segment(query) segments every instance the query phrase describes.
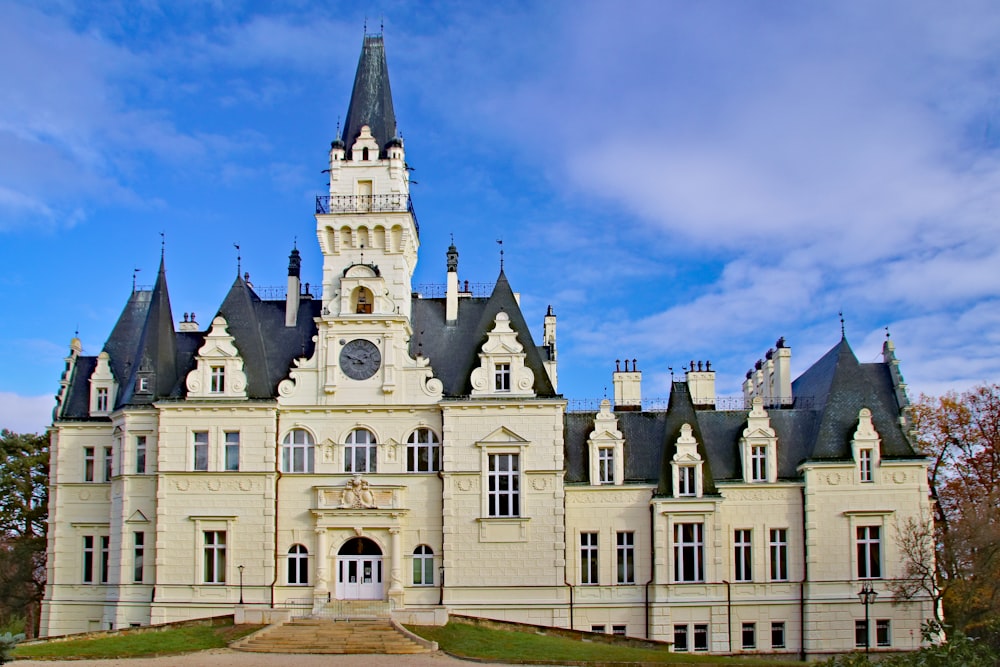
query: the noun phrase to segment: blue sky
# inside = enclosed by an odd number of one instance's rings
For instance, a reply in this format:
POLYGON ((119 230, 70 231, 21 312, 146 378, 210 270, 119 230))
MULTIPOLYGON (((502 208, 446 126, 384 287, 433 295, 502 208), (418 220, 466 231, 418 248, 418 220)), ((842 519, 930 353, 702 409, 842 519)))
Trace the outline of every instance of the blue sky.
POLYGON ((492 283, 498 272, 497 238, 504 238, 507 272, 539 340, 546 305, 559 316, 560 391, 570 398, 601 398, 617 358, 638 358, 646 397, 666 396, 671 372, 692 360, 712 359, 720 394, 737 394, 744 374, 781 335, 788 340, 797 374, 839 340, 842 309, 848 338, 861 361, 876 361, 888 326, 913 397, 1000 380, 1000 9, 996 2, 769 2, 458 2, 426 3, 208 2, 0 3, 0 341, 8 358, 0 374, 0 426, 25 432, 45 428, 69 343, 77 328, 86 354, 98 354, 127 298, 136 267, 140 286, 154 282, 163 231, 174 317, 193 310, 206 326, 236 275, 235 242, 256 286, 284 285, 288 253, 296 239, 303 254, 303 281, 319 282, 322 262, 314 236, 313 197, 323 192, 326 151, 346 110, 365 25, 377 32, 381 14, 399 128, 406 142, 422 244, 416 284, 444 284, 446 248, 454 232, 463 280, 492 283))

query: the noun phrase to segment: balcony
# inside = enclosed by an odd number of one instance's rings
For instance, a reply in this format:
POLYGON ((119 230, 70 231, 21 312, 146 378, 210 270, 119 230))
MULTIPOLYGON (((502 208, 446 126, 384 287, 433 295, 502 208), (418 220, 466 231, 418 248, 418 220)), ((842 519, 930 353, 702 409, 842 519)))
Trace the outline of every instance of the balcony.
POLYGON ((381 194, 379 195, 352 195, 316 196, 316 202, 315 211, 317 215, 399 212, 407 212, 411 214, 419 236, 419 226, 411 198, 407 195, 397 194, 381 194))

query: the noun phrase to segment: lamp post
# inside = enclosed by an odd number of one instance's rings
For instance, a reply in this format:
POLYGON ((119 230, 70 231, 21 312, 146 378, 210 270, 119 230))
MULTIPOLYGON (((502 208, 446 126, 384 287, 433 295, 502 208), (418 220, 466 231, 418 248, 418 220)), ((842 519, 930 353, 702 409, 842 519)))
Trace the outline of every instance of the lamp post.
POLYGON ((874 590, 870 581, 865 581, 862 586, 861 590, 857 594, 859 599, 864 606, 865 610, 865 649, 866 653, 870 653, 870 630, 869 607, 874 602, 878 595, 877 591, 874 590))
POLYGON ((243 577, 244 565, 240 564, 237 568, 239 572, 239 587, 240 593, 239 604, 244 604, 243 591, 243 577))

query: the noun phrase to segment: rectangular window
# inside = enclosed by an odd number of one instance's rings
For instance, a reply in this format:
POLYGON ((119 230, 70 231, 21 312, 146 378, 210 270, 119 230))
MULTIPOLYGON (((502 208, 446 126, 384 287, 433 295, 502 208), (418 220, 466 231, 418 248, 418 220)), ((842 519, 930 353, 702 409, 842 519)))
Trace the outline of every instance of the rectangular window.
POLYGON ((674 625, 673 634, 673 650, 679 652, 685 652, 689 650, 688 641, 688 625, 674 625))
POLYGON ((596 633, 606 633, 606 626, 604 625, 592 625, 591 630, 591 632, 596 633))
POLYGON ((102 411, 100 412, 108 411, 109 397, 109 392, 108 388, 102 387, 96 389, 96 411, 102 411))
POLYGON ((194 460, 194 471, 208 471, 208 432, 204 431, 193 432, 194 460))
POLYGON ((133 582, 137 584, 143 583, 144 575, 144 532, 133 532, 134 540, 133 569, 133 582))
POLYGON ((859 450, 859 472, 860 482, 865 483, 869 483, 873 481, 873 472, 872 468, 873 458, 873 450, 869 448, 864 448, 859 450))
POLYGON ((709 646, 708 641, 708 624, 696 624, 693 629, 694 651, 708 651, 709 646))
POLYGON ((113 471, 112 465, 113 461, 113 448, 109 446, 103 448, 103 464, 104 476, 103 481, 108 482, 112 481, 113 471))
POLYGON ((136 436, 136 474, 146 474, 146 462, 147 440, 146 436, 136 436))
POLYGON ((878 619, 876 622, 876 645, 880 647, 888 647, 892 645, 891 638, 891 628, 889 619, 878 619))
POLYGON ((238 471, 240 468, 240 432, 225 432, 225 471, 238 471))
POLYGON ((678 472, 678 496, 696 496, 696 486, 695 482, 696 474, 696 470, 695 466, 681 466, 677 468, 678 472))
POLYGON ((770 579, 773 581, 788 581, 788 552, 787 529, 770 529, 770 536, 769 550, 770 560, 770 579))
POLYGON ((505 392, 510 391, 510 377, 511 371, 509 363, 500 363, 495 365, 495 390, 499 392, 505 392))
POLYGON ((864 619, 855 620, 855 646, 858 648, 864 648, 868 646, 868 632, 867 623, 864 619))
POLYGON ((110 536, 100 536, 100 546, 101 550, 100 557, 100 583, 105 584, 109 582, 109 564, 110 552, 110 536))
POLYGON ((760 445, 751 446, 751 482, 763 482, 767 480, 766 446, 760 445))
POLYGON ((881 578, 880 555, 880 526, 858 526, 856 530, 857 540, 857 551, 858 577, 862 579, 881 578))
POLYGON ((786 648, 785 631, 785 622, 771 622, 771 649, 782 649, 786 648))
POLYGON ((592 532, 580 533, 581 553, 581 584, 586 585, 595 585, 599 583, 598 566, 598 534, 592 532))
POLYGON ((95 482, 95 447, 84 447, 84 482, 95 482))
POLYGON ((612 634, 618 636, 627 636, 627 625, 612 625, 612 634))
POLYGON ((517 454, 490 454, 489 459, 488 484, 488 515, 492 517, 515 517, 520 516, 519 505, 519 476, 518 469, 519 463, 517 454))
POLYGON ((675 573, 674 580, 681 583, 688 582, 700 582, 704 581, 703 557, 704 553, 703 523, 679 523, 674 525, 674 557, 675 573))
POLYGON ((734 556, 735 572, 734 577, 735 581, 746 582, 752 580, 752 559, 751 536, 751 530, 747 529, 738 529, 734 531, 734 556))
POLYGON ((223 584, 226 580, 226 531, 204 531, 204 584, 223 584))
POLYGON ((137 393, 148 393, 149 389, 148 377, 139 377, 137 381, 137 393))
POLYGON ((598 484, 614 484, 614 448, 598 448, 598 484))
POLYGON ((756 632, 755 623, 752 622, 742 623, 742 649, 756 649, 756 632))
POLYGON ((617 532, 617 583, 626 585, 635 584, 635 555, 634 532, 617 532))
POLYGON ((82 579, 83 583, 93 583, 94 579, 95 547, 94 536, 83 536, 84 547, 83 545, 83 564, 82 579))
POLYGON ((222 366, 211 366, 210 389, 210 393, 225 393, 225 368, 222 366))

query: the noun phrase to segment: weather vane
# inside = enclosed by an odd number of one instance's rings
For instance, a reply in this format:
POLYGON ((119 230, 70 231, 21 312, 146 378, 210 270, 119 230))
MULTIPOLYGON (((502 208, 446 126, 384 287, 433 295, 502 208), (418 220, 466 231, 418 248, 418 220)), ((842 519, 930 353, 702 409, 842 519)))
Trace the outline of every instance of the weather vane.
POLYGON ((237 250, 237 276, 239 276, 241 272, 241 260, 240 245, 237 243, 233 243, 234 248, 237 250))
POLYGON ((501 238, 496 241, 500 247, 500 267, 501 273, 504 269, 504 260, 503 239, 501 238))

